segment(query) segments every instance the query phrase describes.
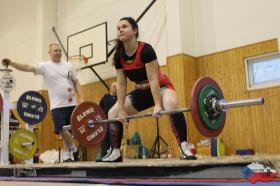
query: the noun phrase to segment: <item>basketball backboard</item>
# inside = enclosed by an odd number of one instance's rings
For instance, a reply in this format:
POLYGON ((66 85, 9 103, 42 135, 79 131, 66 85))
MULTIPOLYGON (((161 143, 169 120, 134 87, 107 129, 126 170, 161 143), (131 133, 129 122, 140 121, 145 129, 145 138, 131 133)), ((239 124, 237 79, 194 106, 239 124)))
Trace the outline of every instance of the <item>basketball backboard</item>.
POLYGON ((71 62, 76 62, 75 67, 79 66, 79 68, 83 68, 91 66, 95 66, 97 65, 106 63, 108 61, 108 57, 107 55, 108 51, 107 42, 107 22, 105 22, 94 26, 78 32, 68 36, 67 39, 67 51, 68 57, 67 59, 71 62))

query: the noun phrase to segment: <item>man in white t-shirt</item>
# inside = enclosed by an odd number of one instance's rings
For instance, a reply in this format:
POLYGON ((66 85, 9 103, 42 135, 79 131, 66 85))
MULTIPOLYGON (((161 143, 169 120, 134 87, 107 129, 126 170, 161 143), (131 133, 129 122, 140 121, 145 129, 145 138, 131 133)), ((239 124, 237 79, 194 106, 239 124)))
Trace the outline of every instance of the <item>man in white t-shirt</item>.
POLYGON ((79 150, 73 142, 72 137, 70 132, 66 130, 62 130, 64 125, 69 125, 71 116, 73 110, 77 104, 77 99, 74 92, 75 91, 79 97, 79 101, 83 103, 84 99, 80 84, 78 80, 74 69, 71 63, 65 61, 61 61, 62 54, 60 45, 56 43, 49 44, 49 52, 50 60, 32 65, 24 64, 13 62, 9 59, 3 59, 2 64, 7 66, 10 65, 16 69, 27 72, 32 72, 36 75, 42 75, 46 83, 49 95, 50 103, 50 107, 55 128, 54 132, 62 137, 64 144, 64 148, 65 152, 63 156, 63 161, 68 162, 72 161, 72 153, 75 161, 79 161, 79 150))

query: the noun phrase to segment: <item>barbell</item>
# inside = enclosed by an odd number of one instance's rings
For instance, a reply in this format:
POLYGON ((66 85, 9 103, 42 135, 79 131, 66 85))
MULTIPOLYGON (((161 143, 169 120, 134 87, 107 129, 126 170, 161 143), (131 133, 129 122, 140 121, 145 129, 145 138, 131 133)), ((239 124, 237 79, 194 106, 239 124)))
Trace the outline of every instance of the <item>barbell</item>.
MULTIPOLYGON (((264 98, 257 98, 253 99, 244 99, 236 101, 226 102, 224 101, 226 100, 218 100, 220 101, 215 100, 211 106, 211 110, 212 109, 217 113, 226 111, 228 109, 238 107, 246 106, 259 105, 264 103, 264 98)), ((89 120, 88 122, 88 126, 91 128, 93 128, 95 124, 115 122, 119 122, 121 120, 118 118, 111 118, 113 119, 93 120, 89 120)), ((170 115, 178 113, 186 112, 190 112, 192 110, 189 108, 181 108, 179 109, 167 111, 161 111, 156 114, 160 116, 163 115, 170 115)), ((142 118, 149 117, 158 117, 151 113, 144 113, 142 114, 130 115, 125 118, 126 121, 128 121, 132 119, 142 118)))
MULTIPOLYGON (((228 109, 247 106, 260 105, 264 104, 264 98, 245 99, 233 101, 226 101, 218 84, 212 79, 208 77, 202 77, 196 81, 192 88, 190 103, 190 108, 181 108, 176 110, 162 111, 157 114, 161 115, 167 115, 184 112, 191 112, 192 118, 196 127, 201 134, 207 137, 216 137, 221 133, 224 127, 226 118, 226 112, 228 109)), ((107 123, 119 121, 119 118, 106 119, 104 112, 96 103, 90 102, 83 102, 76 107, 73 112, 71 118, 71 126, 64 126, 63 129, 66 130, 72 129, 73 137, 79 141, 81 145, 88 146, 93 146, 100 143, 105 137, 108 129, 107 123)), ((145 113, 143 114, 139 114, 127 116, 126 120, 148 117, 152 117, 154 113, 145 113)))
MULTIPOLYGON (((264 104, 264 98, 246 99, 226 102, 221 90, 216 82, 212 79, 208 77, 204 77, 196 81, 192 89, 190 103, 190 108, 181 108, 176 110, 166 111, 161 111, 158 115, 167 115, 184 112, 191 112, 192 118, 199 132, 203 135, 209 137, 216 137, 221 133, 224 127, 226 118, 226 111, 232 108, 264 104)), ((104 112, 96 103, 90 102, 83 102, 76 107, 73 112, 71 118, 71 125, 62 127, 67 130, 72 129, 73 136, 81 145, 88 146, 93 146, 100 143, 105 138, 108 128, 107 123, 118 121, 120 120, 118 118, 106 119, 104 112)), ((46 115, 47 109, 46 99, 37 92, 33 91, 28 91, 21 95, 17 103, 17 110, 20 116, 26 123, 33 124, 41 122, 46 115)), ((32 132, 22 129, 13 133, 9 141, 9 148, 12 155, 20 160, 25 160, 31 158, 36 151, 37 145, 36 137, 32 132)), ((154 113, 146 113, 142 114, 139 114, 127 116, 126 119, 129 120, 147 117, 152 117, 154 113)))

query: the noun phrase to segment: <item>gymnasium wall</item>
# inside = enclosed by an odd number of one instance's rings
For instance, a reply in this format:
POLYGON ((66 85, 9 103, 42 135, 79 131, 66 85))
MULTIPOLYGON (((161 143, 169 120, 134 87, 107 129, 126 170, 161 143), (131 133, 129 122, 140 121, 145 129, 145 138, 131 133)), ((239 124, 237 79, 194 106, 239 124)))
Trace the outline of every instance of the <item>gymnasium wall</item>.
MULTIPOLYGON (((36 53, 36 48, 34 48, 36 40, 33 34, 36 28, 36 11, 29 11, 29 9, 36 9, 36 0, 28 0, 28 3, 21 1, 19 2, 15 0, 8 1, 0 0, 1 7, 0 16, 1 17, 0 22, 1 26, 0 33, 0 58, 8 57, 16 61, 23 62, 32 63, 36 58, 35 51, 36 53), (33 55, 26 55, 31 53, 33 55), (13 12, 17 12, 16 14, 13 12), (14 5, 17 4, 17 6, 14 5)), ((17 88, 13 91, 12 95, 20 95, 20 90, 22 91, 26 87, 24 84, 33 80, 33 85, 36 91, 37 90, 41 89, 40 84, 40 79, 36 78, 35 80, 32 74, 25 74, 21 72, 16 71, 12 72, 15 77, 19 77, 21 76, 26 78, 16 78, 17 83, 17 88)))
MULTIPOLYGON (((89 1, 59 0, 57 3, 57 31, 61 38, 64 46, 67 46, 67 36, 78 32, 104 22, 107 22, 108 34, 108 40, 112 40, 116 38, 116 29, 119 19, 123 17, 130 16, 137 19, 148 5, 153 1, 149 0, 134 1, 126 0, 119 0, 89 1)), ((157 55, 161 64, 166 64, 166 30, 165 1, 157 1, 139 22, 139 39, 148 42, 158 51, 157 55)), ((95 68, 102 78, 107 79, 116 76, 115 71, 111 64, 112 62, 110 57, 108 64, 97 66, 95 68)), ((98 79, 89 68, 79 73, 78 71, 78 77, 83 85, 91 82, 98 81, 98 79)), ((109 51, 114 47, 114 41, 108 46, 109 51)), ((99 51, 97 46, 94 50, 93 55, 99 51)))
MULTIPOLYGON (((55 40, 51 30, 51 26, 55 20, 56 14, 56 9, 54 8, 56 4, 56 0, 45 1, 43 0, 24 0, 26 1, 14 0, 8 1, 0 0, 0 15, 1 17, 0 22, 1 26, 0 33, 0 59, 7 58, 20 63, 33 64, 39 61, 48 60, 48 43, 55 40)), ((11 73, 16 79, 16 88, 11 93, 11 100, 12 102, 16 101, 23 92, 29 90, 40 90, 44 89, 44 85, 41 76, 35 76, 31 73, 26 73, 15 70, 11 73)))
MULTIPOLYGON (((280 34, 280 28, 279 24, 280 18, 279 5, 280 7, 280 1, 276 0, 231 0, 192 0, 189 5, 192 6, 193 18, 192 24, 183 31, 184 33, 193 31, 195 39, 194 38, 195 46, 194 53, 188 53, 189 48, 184 48, 184 53, 195 56, 200 56, 241 46, 274 38, 279 38, 280 34), (186 29, 188 28, 193 28, 190 30, 186 29)), ((187 18, 186 11, 182 13, 185 14, 184 18, 187 18)))
MULTIPOLYGON (((225 0, 158 0, 147 13, 139 23, 140 33, 140 39, 150 43, 156 49, 160 64, 165 66, 167 57, 182 53, 196 57, 241 46, 248 44, 279 37, 279 13, 278 9, 280 2, 277 0, 249 0, 245 1, 237 0, 235 1, 225 0)), ((54 25, 65 47, 67 36, 105 21, 108 21, 108 40, 114 39, 116 35, 116 25, 119 19, 124 16, 130 16, 137 18, 152 0, 131 1, 127 0, 106 0, 102 1, 92 0, 77 1, 73 0, 24 0, 26 1, 14 0, 8 1, 0 0, 0 7, 1 17, 6 18, 0 20, 1 25, 0 36, 0 57, 10 57, 16 61, 31 64, 48 59, 47 47, 50 42, 57 42, 52 30, 54 25)), ((23 91, 30 90, 37 90, 46 89, 41 77, 35 77, 31 74, 14 71, 13 74, 17 80, 17 86, 15 90, 11 92, 11 97, 12 101, 16 101, 23 91)), ((114 70, 110 65, 111 60, 107 64, 95 68, 104 79, 116 76, 114 70)), ((85 70, 78 75, 83 85, 99 80, 89 70, 85 70)), ((109 45, 110 50, 113 45, 109 45)))
MULTIPOLYGON (((240 0, 235 1, 223 0, 162 0, 156 2, 139 23, 140 35, 140 40, 148 42, 156 49, 160 64, 166 65, 166 57, 182 53, 197 57, 211 53, 265 40, 279 37, 280 33, 280 29, 279 24, 274 24, 279 22, 279 18, 277 8, 280 4, 278 0, 249 0, 244 2, 240 0), (238 15, 235 11, 238 10, 238 15)), ((57 2, 57 29, 65 46, 67 35, 68 35, 105 21, 108 21, 108 40, 114 39, 116 35, 116 28, 119 18, 127 15, 137 18, 151 0, 141 1, 134 1, 124 0, 114 1, 108 0, 100 2, 92 1, 73 1, 61 0, 57 2), (111 17, 103 12, 110 12, 111 17)), ((95 68, 105 79, 116 76, 114 70, 110 65, 111 60, 107 64, 95 68)), ((79 74, 82 84, 93 82, 98 80, 88 69, 79 74)), ((112 44, 109 48, 111 50, 112 44)))

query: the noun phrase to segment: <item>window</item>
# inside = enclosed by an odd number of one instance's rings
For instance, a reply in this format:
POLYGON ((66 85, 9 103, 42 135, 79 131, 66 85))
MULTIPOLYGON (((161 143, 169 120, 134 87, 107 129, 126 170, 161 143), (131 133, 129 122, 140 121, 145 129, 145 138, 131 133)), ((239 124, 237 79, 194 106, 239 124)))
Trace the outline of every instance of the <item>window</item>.
POLYGON ((244 62, 245 62, 246 73, 247 85, 247 89, 251 90, 253 89, 268 88, 266 87, 280 86, 280 55, 277 51, 277 53, 272 53, 260 56, 245 58, 244 62))

